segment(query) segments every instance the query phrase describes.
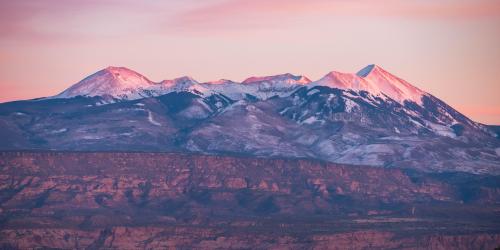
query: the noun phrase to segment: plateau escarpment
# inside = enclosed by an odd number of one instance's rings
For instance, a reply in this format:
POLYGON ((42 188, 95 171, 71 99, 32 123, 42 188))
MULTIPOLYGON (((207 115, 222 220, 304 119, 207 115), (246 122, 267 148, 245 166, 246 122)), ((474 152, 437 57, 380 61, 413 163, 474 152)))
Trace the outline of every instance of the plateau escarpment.
POLYGON ((165 153, 73 152, 1 152, 0 157, 0 243, 3 247, 20 248, 44 247, 57 248, 161 248, 174 247, 219 248, 277 247, 298 248, 310 247, 327 248, 334 246, 340 248, 443 248, 447 249, 494 248, 500 244, 500 177, 496 176, 459 173, 434 174, 415 171, 339 164, 301 159, 274 159, 165 153))

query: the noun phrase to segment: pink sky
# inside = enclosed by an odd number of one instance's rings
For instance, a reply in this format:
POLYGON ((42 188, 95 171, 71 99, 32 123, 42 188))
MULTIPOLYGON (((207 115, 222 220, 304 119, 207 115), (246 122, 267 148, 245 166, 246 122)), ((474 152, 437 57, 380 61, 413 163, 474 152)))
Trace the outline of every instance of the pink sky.
POLYGON ((189 74, 200 82, 224 78, 240 81, 252 75, 267 75, 287 72, 306 75, 314 81, 332 70, 355 72, 368 64, 375 63, 441 99, 473 119, 488 124, 500 124, 500 0, 436 0, 432 1, 412 0, 250 0, 176 0, 164 1, 146 0, 142 1, 124 0, 50 0, 14 1, 0 0, 0 101, 6 101, 54 95, 90 74, 109 65, 129 67, 156 81, 189 74))

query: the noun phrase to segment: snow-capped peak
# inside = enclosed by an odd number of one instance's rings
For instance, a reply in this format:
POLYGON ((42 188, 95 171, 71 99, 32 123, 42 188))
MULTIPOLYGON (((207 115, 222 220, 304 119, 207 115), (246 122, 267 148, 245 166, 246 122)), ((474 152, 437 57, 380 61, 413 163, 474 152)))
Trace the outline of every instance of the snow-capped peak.
POLYGON ((376 65, 368 65, 357 74, 364 73, 363 70, 367 71, 367 75, 362 78, 373 85, 376 85, 381 92, 396 100, 401 102, 405 100, 410 100, 421 105, 422 101, 422 96, 426 93, 402 79, 388 72, 382 68, 376 65))
POLYGON ((206 84, 211 85, 215 85, 232 84, 236 84, 238 83, 227 79, 220 79, 218 80, 206 82, 203 83, 206 84))
POLYGON ((169 80, 164 80, 159 83, 165 88, 170 88, 174 87, 181 88, 188 87, 198 83, 196 80, 188 76, 185 76, 181 77, 169 80))
POLYGON ((332 71, 319 80, 311 84, 331 87, 335 88, 346 89, 361 90, 366 91, 374 95, 385 95, 401 103, 405 101, 411 101, 422 105, 422 96, 426 93, 402 79, 399 78, 391 74, 377 65, 372 64, 365 67, 355 74, 349 73, 343 73, 332 71))
POLYGON ((264 82, 279 82, 291 84, 306 84, 311 82, 307 77, 303 76, 298 76, 288 73, 284 74, 270 76, 266 76, 252 77, 248 78, 241 83, 246 84, 252 84, 264 82))
POLYGON ((160 84, 161 87, 156 91, 161 94, 165 94, 171 92, 177 92, 186 91, 193 92, 198 94, 202 94, 211 93, 213 92, 207 88, 191 77, 187 76, 183 76, 183 77, 176 78, 172 80, 163 80, 160 84))
POLYGON ((91 75, 78 82, 55 97, 58 98, 67 98, 77 96, 105 96, 107 95, 124 99, 134 99, 142 96, 139 90, 144 89, 148 89, 155 85, 155 83, 151 81, 144 76, 134 71, 124 67, 112 67, 110 66, 91 75))
POLYGON ((184 83, 198 83, 198 81, 197 81, 193 78, 189 76, 181 76, 183 77, 175 78, 174 80, 175 82, 184 83))

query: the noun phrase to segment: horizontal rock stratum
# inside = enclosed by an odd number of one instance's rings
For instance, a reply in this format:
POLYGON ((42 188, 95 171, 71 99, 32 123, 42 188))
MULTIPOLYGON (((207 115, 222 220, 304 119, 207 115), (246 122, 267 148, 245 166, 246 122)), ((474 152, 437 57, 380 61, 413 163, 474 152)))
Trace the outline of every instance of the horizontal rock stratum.
POLYGON ((5 248, 103 248, 132 249, 177 247, 182 248, 264 248, 282 247, 296 249, 310 248, 329 249, 361 248, 440 249, 492 249, 500 244, 499 219, 500 181, 498 176, 457 173, 434 174, 417 171, 337 164, 320 161, 301 159, 238 157, 166 153, 88 152, 0 152, 0 222, 0 247, 5 248))

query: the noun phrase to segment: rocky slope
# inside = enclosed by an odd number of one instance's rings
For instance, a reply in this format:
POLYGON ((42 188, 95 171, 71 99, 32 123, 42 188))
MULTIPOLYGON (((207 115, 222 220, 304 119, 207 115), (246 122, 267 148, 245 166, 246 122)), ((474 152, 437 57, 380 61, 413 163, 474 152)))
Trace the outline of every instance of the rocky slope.
POLYGON ((202 248, 331 248, 381 248, 490 249, 500 244, 500 194, 499 177, 462 174, 433 174, 404 170, 345 165, 306 160, 275 159, 159 153, 2 152, 0 156, 0 242, 3 248, 27 248, 36 247, 65 248, 163 248, 167 247, 202 248))

